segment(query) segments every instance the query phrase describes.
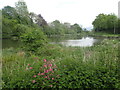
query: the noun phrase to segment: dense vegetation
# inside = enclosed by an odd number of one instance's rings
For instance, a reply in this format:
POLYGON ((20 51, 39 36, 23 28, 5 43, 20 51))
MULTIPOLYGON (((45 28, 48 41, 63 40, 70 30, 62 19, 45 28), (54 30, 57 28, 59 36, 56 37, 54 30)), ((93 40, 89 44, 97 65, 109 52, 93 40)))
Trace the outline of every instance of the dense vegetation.
POLYGON ((30 55, 26 54, 27 53, 19 50, 15 50, 12 48, 8 49, 4 49, 3 54, 3 88, 50 88, 48 87, 57 88, 79 88, 83 89, 88 88, 112 88, 120 88, 120 76, 119 67, 120 69, 119 63, 120 65, 119 58, 119 53, 118 48, 119 44, 117 40, 108 40, 106 39, 99 45, 84 48, 78 47, 69 47, 53 46, 53 45, 50 47, 45 51, 41 49, 44 53, 43 53, 39 55, 35 55, 34 53, 30 53, 30 55))
POLYGON ((49 26, 47 23, 40 14, 38 15, 34 14, 36 13, 31 12, 29 13, 28 9, 27 11, 27 6, 25 2, 20 2, 20 1, 16 3, 16 7, 15 8, 10 6, 5 6, 2 10, 2 16, 3 14, 2 20, 3 18, 2 22, 3 34, 3 38, 18 38, 23 34, 26 32, 30 32, 32 28, 34 32, 34 30, 39 28, 40 33, 42 30, 46 35, 50 36, 51 35, 59 35, 70 34, 74 34, 81 33, 82 29, 78 24, 70 25, 69 23, 65 23, 63 24, 58 21, 59 20, 52 21, 54 22, 49 23, 49 26))
POLYGON ((71 34, 78 34, 82 33, 82 29, 77 23, 73 25, 72 25, 69 23, 63 23, 65 24, 58 22, 60 21, 56 20, 54 21, 48 24, 50 25, 44 29, 46 30, 42 31, 46 33, 45 34, 49 36, 52 35, 58 35, 71 34))
MULTIPOLYGON (((3 73, 2 80, 3 89, 8 88, 50 88, 48 87, 55 88, 79 88, 83 89, 88 88, 93 88, 97 89, 102 88, 110 88, 115 89, 113 88, 120 89, 120 75, 119 46, 120 45, 119 40, 115 39, 110 40, 105 38, 99 45, 97 45, 90 47, 66 47, 61 45, 57 45, 49 44, 49 39, 45 36, 55 36, 72 35, 73 38, 76 35, 80 35, 80 36, 91 33, 93 32, 84 32, 81 26, 77 24, 72 25, 69 23, 62 23, 56 20, 48 24, 39 13, 39 16, 32 12, 28 12, 27 6, 25 2, 18 1, 15 8, 10 6, 7 6, 2 9, 3 17, 2 22, 3 38, 10 38, 14 39, 21 40, 23 43, 22 47, 16 49, 10 48, 3 49, 2 65, 2 69, 3 73)), ((114 15, 108 15, 100 14, 93 22, 95 33, 98 32, 112 33, 116 34, 119 33, 119 26, 117 21, 114 25, 111 20, 115 20, 118 18, 114 15)))
MULTIPOLYGON (((18 6, 19 8, 18 9, 22 9, 23 11, 24 12, 26 12, 26 13, 21 13, 15 8, 8 6, 4 7, 2 10, 2 26, 3 32, 2 30, 3 34, 2 33, 4 39, 5 38, 9 38, 13 37, 12 38, 14 37, 19 38, 23 33, 30 32, 32 30, 38 29, 39 28, 39 32, 42 32, 42 30, 40 30, 40 29, 37 24, 35 24, 31 18, 30 19, 28 11, 26 11, 26 8, 25 11, 24 11, 24 7, 23 9, 24 4, 23 6, 19 6, 19 3, 18 6)), ((26 7, 26 5, 24 6, 26 7)))
POLYGON ((96 32, 103 32, 115 34, 120 34, 120 19, 118 19, 116 15, 112 14, 107 14, 109 15, 103 14, 99 14, 93 22, 92 25, 93 23, 94 29, 96 32))

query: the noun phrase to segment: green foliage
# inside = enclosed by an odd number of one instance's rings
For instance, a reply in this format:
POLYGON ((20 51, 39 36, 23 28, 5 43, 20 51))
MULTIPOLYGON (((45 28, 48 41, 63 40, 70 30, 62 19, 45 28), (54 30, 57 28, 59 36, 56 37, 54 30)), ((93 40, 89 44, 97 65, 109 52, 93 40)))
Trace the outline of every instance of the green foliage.
POLYGON ((30 32, 30 30, 21 35, 21 41, 22 41, 24 45, 23 46, 24 50, 30 51, 33 52, 37 52, 38 48, 43 48, 47 43, 46 37, 44 36, 43 32, 39 29, 33 28, 32 30, 32 27, 30 32))
POLYGON ((46 35, 50 36, 51 35, 59 35, 72 34, 80 34, 82 31, 82 29, 78 24, 70 25, 70 23, 63 23, 65 24, 61 23, 59 22, 61 21, 56 20, 52 22, 49 24, 49 26, 44 27, 43 31, 46 35))
POLYGON ((107 14, 109 15, 103 14, 99 14, 93 22, 94 23, 92 23, 96 32, 100 32, 103 31, 101 32, 114 33, 115 34, 120 33, 119 30, 118 24, 118 20, 117 16, 116 16, 113 14, 107 14))
POLYGON ((21 52, 15 51, 12 49, 7 50, 3 51, 3 62, 3 88, 45 88, 49 87, 56 88, 79 88, 84 89, 89 88, 96 89, 103 88, 101 89, 107 88, 111 89, 114 88, 119 89, 120 87, 120 82, 119 63, 120 65, 119 59, 118 48, 119 44, 118 40, 110 40, 104 39, 101 44, 96 46, 83 48, 77 47, 68 47, 48 46, 47 51, 45 47, 45 49, 41 49, 41 52, 45 52, 43 56, 43 53, 38 56, 34 56, 34 53, 31 53, 31 55, 27 56, 26 53, 24 54, 21 52), (49 73, 46 74, 42 76, 43 75, 38 75, 38 73, 42 73, 47 69, 49 68, 44 65, 48 65, 48 64, 52 64, 53 66, 51 67, 54 71, 53 75, 49 81, 47 78, 44 78, 45 75, 49 75, 49 73), (47 64, 47 62, 43 62, 43 58, 44 59, 46 58, 49 63, 47 64), (57 67, 53 69, 54 66, 55 64, 57 67), (34 80, 36 81, 34 83, 33 79, 34 80), (56 76, 58 75, 59 77, 56 76))
MULTIPOLYGON (((82 32, 82 28, 77 24, 71 25, 69 23, 65 23, 63 24, 56 20, 51 23, 50 26, 46 26, 42 27, 42 29, 32 22, 34 22, 33 19, 36 15, 32 15, 34 14, 32 12, 30 16, 29 15, 25 2, 18 2, 16 5, 16 9, 12 7, 8 6, 3 8, 2 13, 3 11, 3 33, 7 33, 2 37, 12 37, 10 36, 20 37, 23 43, 23 50, 25 51, 19 51, 12 49, 13 48, 7 50, 3 49, 3 58, 2 56, 3 64, 2 72, 3 70, 3 75, 2 79, 3 89, 8 88, 46 88, 50 87, 55 88, 79 88, 83 89, 90 88, 94 89, 105 88, 120 88, 120 81, 119 64, 120 66, 119 57, 119 53, 118 48, 119 44, 120 44, 118 40, 103 40, 101 44, 95 46, 83 48, 79 47, 66 47, 48 44, 47 39, 44 34, 48 35, 52 35, 75 34, 80 33, 82 32), (43 29, 44 33, 42 31, 43 29), (31 53, 29 54, 26 53, 31 53), (44 58, 44 63, 43 61, 44 58)), ((94 27, 96 31, 102 31, 114 33, 118 33, 117 31, 113 31, 114 26, 115 24, 115 30, 119 29, 119 26, 117 26, 116 17, 115 15, 108 15, 100 14, 93 23, 94 27), (113 26, 113 22, 115 22, 114 24, 113 26), (107 30, 109 29, 110 31, 107 30)), ((41 25, 41 21, 37 21, 40 22, 37 24, 41 25)))
POLYGON ((2 31, 3 35, 2 33, 3 37, 2 35, 3 38, 7 38, 11 37, 12 31, 13 29, 14 31, 14 24, 17 22, 14 20, 10 20, 6 18, 3 18, 2 21, 2 31), (8 28, 8 26, 9 26, 9 27, 8 28))
POLYGON ((29 14, 27 7, 26 2, 22 1, 19 0, 19 1, 15 3, 17 13, 23 16, 28 16, 29 14))
POLYGON ((24 30, 28 30, 28 25, 30 27, 34 27, 35 28, 36 27, 33 22, 30 18, 29 16, 19 14, 16 10, 15 8, 8 6, 7 6, 3 8, 2 11, 2 25, 3 35, 2 33, 3 37, 3 38, 7 38, 18 37, 19 39, 20 35, 21 35, 26 31, 24 30))
POLYGON ((15 9, 16 8, 14 8, 10 6, 5 6, 2 10, 2 14, 4 18, 13 19, 17 19, 18 15, 18 14, 15 9))
POLYGON ((81 33, 82 32, 82 28, 77 24, 75 24, 71 26, 73 29, 74 30, 78 33, 81 33))
POLYGON ((55 87, 59 87, 59 86, 63 88, 79 88, 83 89, 88 88, 99 88, 97 89, 102 88, 120 88, 116 85, 119 83, 118 76, 114 71, 110 71, 110 72, 105 68, 101 67, 103 68, 97 68, 91 69, 89 65, 88 67, 90 68, 87 68, 83 66, 82 67, 78 66, 80 67, 77 67, 73 70, 68 71, 66 70, 61 73, 61 79, 60 77, 58 83, 54 84, 57 86, 55 87))

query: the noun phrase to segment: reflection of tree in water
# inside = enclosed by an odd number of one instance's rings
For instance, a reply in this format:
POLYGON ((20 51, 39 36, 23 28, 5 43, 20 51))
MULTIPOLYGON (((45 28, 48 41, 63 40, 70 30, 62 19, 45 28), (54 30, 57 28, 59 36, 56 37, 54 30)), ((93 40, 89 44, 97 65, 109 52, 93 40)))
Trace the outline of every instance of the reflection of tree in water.
POLYGON ((49 39, 53 42, 59 42, 64 40, 75 39, 81 39, 83 38, 79 35, 63 35, 65 36, 61 35, 63 36, 59 35, 54 36, 56 35, 49 37, 49 39))

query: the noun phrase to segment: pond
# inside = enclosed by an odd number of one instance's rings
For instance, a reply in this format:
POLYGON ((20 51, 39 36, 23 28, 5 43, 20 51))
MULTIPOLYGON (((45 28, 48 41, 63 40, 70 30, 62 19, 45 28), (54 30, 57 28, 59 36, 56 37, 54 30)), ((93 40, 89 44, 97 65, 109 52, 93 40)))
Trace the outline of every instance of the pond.
MULTIPOLYGON (((50 42, 50 44, 60 44, 66 46, 76 46, 85 47, 92 46, 96 44, 98 44, 104 39, 100 38, 88 37, 63 37, 59 36, 61 37, 52 37, 48 39, 52 40, 50 42)), ((3 50, 5 48, 11 48, 12 47, 17 48, 21 46, 21 42, 16 40, 15 42, 15 40, 7 39, 3 39, 2 42, 2 46, 3 50)))
POLYGON ((76 39, 63 40, 58 42, 51 42, 51 44, 60 44, 64 46, 76 46, 85 47, 89 47, 100 43, 103 39, 101 38, 97 39, 92 37, 83 37, 79 39, 78 38, 76 39))

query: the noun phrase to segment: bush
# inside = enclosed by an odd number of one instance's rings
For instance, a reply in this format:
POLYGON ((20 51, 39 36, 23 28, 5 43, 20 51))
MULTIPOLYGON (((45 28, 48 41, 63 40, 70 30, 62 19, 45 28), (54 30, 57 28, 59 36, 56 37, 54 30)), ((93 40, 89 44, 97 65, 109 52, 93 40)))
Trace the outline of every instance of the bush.
POLYGON ((31 29, 31 30, 26 32, 21 36, 21 40, 23 43, 24 44, 23 49, 31 52, 37 52, 38 48, 40 48, 44 47, 47 43, 46 37, 44 36, 43 32, 39 29, 31 29))

